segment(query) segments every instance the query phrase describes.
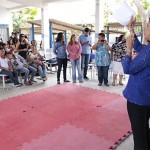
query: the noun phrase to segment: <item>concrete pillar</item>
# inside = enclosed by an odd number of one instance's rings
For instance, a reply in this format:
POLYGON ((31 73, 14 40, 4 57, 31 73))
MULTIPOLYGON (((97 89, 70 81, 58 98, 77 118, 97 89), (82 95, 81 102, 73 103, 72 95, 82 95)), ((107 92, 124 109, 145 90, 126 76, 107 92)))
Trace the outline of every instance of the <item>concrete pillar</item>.
POLYGON ((41 16, 42 14, 41 18, 41 22, 42 34, 42 46, 44 50, 45 51, 50 48, 49 37, 50 39, 49 30, 49 20, 48 13, 49 15, 48 8, 48 4, 45 4, 44 2, 43 7, 41 10, 41 16))
POLYGON ((96 1, 95 12, 95 41, 97 41, 98 35, 99 32, 100 34, 101 30, 104 30, 104 0, 94 0, 96 1))

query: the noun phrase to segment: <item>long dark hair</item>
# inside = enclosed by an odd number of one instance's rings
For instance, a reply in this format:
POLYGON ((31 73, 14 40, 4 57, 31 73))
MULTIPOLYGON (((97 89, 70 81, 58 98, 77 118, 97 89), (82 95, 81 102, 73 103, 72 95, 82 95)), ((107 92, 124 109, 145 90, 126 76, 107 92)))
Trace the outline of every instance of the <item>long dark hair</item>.
MULTIPOLYGON (((22 36, 26 36, 24 34, 20 34, 19 37, 19 42, 23 42, 21 40, 22 36)), ((24 40, 24 42, 25 42, 25 41, 24 40)))
MULTIPOLYGON (((61 42, 63 35, 62 31, 61 33, 60 31, 57 35, 56 42, 61 42)), ((63 42, 64 44, 64 41, 63 42)))
POLYGON ((121 34, 123 35, 120 35, 118 39, 118 43, 122 41, 122 38, 126 35, 121 34))

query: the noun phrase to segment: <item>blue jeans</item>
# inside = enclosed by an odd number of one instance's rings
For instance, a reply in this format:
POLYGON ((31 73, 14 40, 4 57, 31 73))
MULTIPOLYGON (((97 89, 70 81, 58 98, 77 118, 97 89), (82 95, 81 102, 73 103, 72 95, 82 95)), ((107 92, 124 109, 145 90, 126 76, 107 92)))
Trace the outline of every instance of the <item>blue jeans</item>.
POLYGON ((77 67, 78 75, 78 80, 80 81, 84 80, 82 79, 81 66, 81 59, 77 60, 70 59, 72 66, 72 80, 75 81, 76 81, 76 69, 77 67))
POLYGON ((13 85, 18 85, 19 84, 18 77, 18 72, 15 70, 13 70, 13 72, 6 70, 2 69, 0 72, 0 74, 3 74, 9 76, 10 80, 15 84, 13 85))
POLYGON ((108 82, 108 74, 109 66, 97 66, 98 72, 98 79, 100 84, 102 84, 104 80, 104 85, 105 84, 109 83, 108 82))
POLYGON ((90 54, 81 54, 81 70, 83 71, 84 68, 83 76, 84 74, 84 77, 87 76, 88 65, 90 60, 90 54))
POLYGON ((31 79, 29 80, 33 81, 34 79, 35 74, 36 76, 37 70, 37 69, 31 66, 28 66, 28 68, 31 73, 31 79))
POLYGON ((29 70, 27 68, 23 67, 19 69, 18 70, 19 73, 24 73, 25 75, 24 82, 27 82, 27 80, 29 76, 29 70))
POLYGON ((46 77, 46 68, 44 64, 42 65, 38 65, 34 63, 33 62, 32 67, 33 67, 37 69, 38 73, 42 79, 43 78, 46 77))
POLYGON ((25 76, 24 83, 25 81, 26 83, 29 76, 30 71, 32 75, 31 76, 31 81, 35 80, 34 79, 35 74, 36 76, 37 70, 37 69, 31 66, 30 66, 27 68, 23 67, 18 70, 20 73, 25 73, 25 76))

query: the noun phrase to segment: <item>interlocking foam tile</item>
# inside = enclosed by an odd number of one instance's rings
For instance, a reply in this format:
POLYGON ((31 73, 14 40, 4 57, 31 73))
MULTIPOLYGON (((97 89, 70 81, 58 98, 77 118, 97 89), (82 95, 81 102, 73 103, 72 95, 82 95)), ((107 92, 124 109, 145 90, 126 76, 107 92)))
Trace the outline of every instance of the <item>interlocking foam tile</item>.
MULTIPOLYGON (((50 137, 51 139, 53 134, 51 132, 55 133, 54 129, 59 131, 58 127, 62 126, 66 123, 76 126, 75 131, 79 131, 86 133, 90 140, 88 141, 93 141, 94 145, 99 147, 99 142, 94 142, 99 140, 104 141, 101 144, 102 150, 106 150, 106 145, 109 145, 108 148, 112 145, 112 142, 116 141, 123 136, 126 132, 130 130, 127 114, 124 107, 127 107, 122 102, 120 103, 121 99, 122 99, 120 95, 105 92, 82 87, 72 85, 68 85, 64 84, 64 85, 57 86, 44 89, 39 91, 26 94, 11 98, 7 100, 0 102, 0 131, 1 135, 0 140, 0 150, 14 150, 25 142, 30 143, 32 140, 42 136, 49 132, 50 137), (122 109, 122 113, 118 112, 120 111, 119 105, 122 109), (94 138, 97 137, 98 139, 94 138), (76 129, 79 128, 79 130, 76 129)), ((78 150, 86 148, 86 143, 81 139, 86 136, 83 133, 83 137, 78 136, 78 140, 81 140, 82 144, 78 141, 79 142, 73 141, 82 147, 78 147, 77 146, 78 150)), ((58 135, 57 133, 55 140, 50 146, 54 146, 51 150, 53 150, 60 148, 58 141, 58 135)), ((70 136, 67 140, 69 139, 74 139, 70 133, 71 127, 66 125, 63 130, 67 135, 67 129, 70 136)), ((61 136, 64 137, 65 133, 61 136)), ((46 149, 39 149, 42 150, 48 150, 46 149)), ((71 150, 75 150, 72 147, 71 150)), ((80 135, 79 132, 76 133, 80 135)), ((76 140, 77 134, 75 138, 76 140)))
MULTIPOLYGON (((14 145, 12 146, 14 147, 18 146, 18 144, 20 145, 26 141, 28 142, 37 137, 50 131, 51 131, 59 126, 60 126, 61 123, 56 119, 36 111, 32 111, 30 112, 26 112, 22 114, 19 114, 7 119, 5 122, 7 124, 6 128, 5 125, 2 129, 1 127, 1 131, 0 131, 4 137, 7 137, 4 139, 9 141, 7 145, 6 146, 14 145)), ((0 150, 2 145, 3 147, 3 145, 0 140, 0 150)))
POLYGON ((107 108, 107 109, 115 111, 119 113, 123 113, 127 114, 127 108, 126 107, 127 103, 126 105, 127 102, 124 97, 118 97, 120 98, 116 99, 113 101, 102 106, 103 108, 107 108))
POLYGON ((104 138, 93 135, 79 128, 77 128, 68 124, 67 124, 63 126, 52 132, 50 132, 45 135, 33 140, 32 142, 23 144, 22 148, 18 148, 21 150, 104 150, 108 149, 111 144, 113 144, 113 143, 104 139, 104 138))
POLYGON ((94 106, 94 107, 98 105, 102 106, 110 102, 111 102, 119 97, 121 97, 120 95, 116 94, 114 94, 103 91, 96 90, 88 88, 76 86, 77 85, 71 86, 73 85, 62 85, 49 89, 45 89, 47 90, 51 90, 51 92, 53 91, 54 93, 58 93, 65 96, 66 97, 71 100, 72 99, 76 99, 76 101, 84 100, 87 104, 87 102, 90 103, 90 107, 94 106), (64 86, 65 86, 65 88, 61 88, 64 86))
POLYGON ((130 125, 128 120, 128 116, 124 114, 113 111, 108 110, 103 108, 101 108, 97 111, 93 110, 84 115, 78 117, 73 120, 69 121, 74 125, 75 125, 80 128, 82 128, 89 131, 90 132, 99 136, 101 136, 110 141, 112 141, 114 142, 124 135, 129 129, 130 131, 130 125))

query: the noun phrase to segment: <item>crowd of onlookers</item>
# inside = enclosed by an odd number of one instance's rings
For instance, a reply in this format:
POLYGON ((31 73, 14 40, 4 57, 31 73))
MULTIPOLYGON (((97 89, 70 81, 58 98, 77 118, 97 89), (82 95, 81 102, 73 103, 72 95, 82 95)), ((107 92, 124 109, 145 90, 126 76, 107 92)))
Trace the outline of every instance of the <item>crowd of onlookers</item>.
POLYGON ((98 42, 97 40, 96 44, 92 45, 92 39, 90 35, 90 30, 87 28, 85 28, 84 33, 80 35, 78 39, 77 38, 75 34, 71 35, 70 41, 67 45, 64 41, 64 37, 63 33, 58 33, 58 34, 55 45, 54 46, 53 52, 56 54, 58 63, 57 82, 59 85, 60 83, 60 74, 62 66, 63 66, 63 72, 64 82, 69 82, 66 78, 67 58, 67 53, 69 53, 69 58, 72 65, 72 79, 75 84, 77 80, 76 75, 76 68, 78 72, 78 79, 80 83, 83 82, 83 79, 88 80, 87 72, 89 65, 90 57, 93 56, 95 61, 95 65, 97 69, 98 81, 99 81, 98 85, 101 86, 104 82, 105 86, 109 86, 108 81, 108 73, 110 66, 111 62, 114 62, 112 63, 113 69, 113 79, 112 86, 115 86, 116 84, 117 75, 119 74, 119 85, 123 85, 122 79, 123 79, 124 74, 123 69, 121 64, 121 60, 125 58, 126 52, 126 42, 124 34, 120 36, 117 42, 110 46, 109 42, 105 39, 105 34, 103 33, 99 33, 97 39, 98 37, 98 42), (91 54, 91 50, 93 50, 96 52, 93 54, 91 54))
POLYGON ((11 37, 10 37, 8 42, 6 43, 1 42, 0 45, 0 74, 4 74, 8 76, 10 79, 12 83, 14 83, 15 86, 27 85, 31 85, 35 82, 34 78, 36 74, 40 75, 41 79, 41 80, 45 81, 47 80, 46 73, 46 69, 45 65, 43 61, 44 60, 43 56, 41 56, 37 49, 37 44, 35 40, 33 40, 32 39, 31 44, 28 40, 27 36, 23 35, 25 34, 20 34, 20 35, 16 32, 17 33, 12 33, 11 37), (24 77, 24 82, 22 83, 19 82, 18 77, 19 76, 20 76, 23 75, 24 77))
MULTIPOLYGON (((95 50, 94 56, 95 64, 97 69, 98 81, 99 81, 98 85, 101 86, 103 83, 107 86, 109 86, 108 81, 108 72, 112 59, 113 61, 113 77, 112 86, 116 86, 116 78, 119 73, 119 85, 123 85, 122 79, 124 74, 122 69, 121 60, 125 58, 126 52, 126 43, 124 35, 120 36, 117 42, 110 46, 109 42, 105 38, 105 33, 98 33, 98 41, 92 46, 92 39, 90 35, 90 31, 89 28, 85 28, 84 32, 80 35, 78 40, 76 35, 72 34, 68 43, 69 44, 65 43, 64 36, 62 32, 58 33, 57 36, 56 41, 54 45, 53 52, 56 56, 57 63, 58 67, 57 74, 57 84, 60 84, 60 77, 62 68, 63 66, 63 76, 64 82, 71 82, 67 78, 67 72, 66 74, 67 66, 67 62, 69 58, 72 68, 72 79, 73 83, 77 82, 76 68, 78 72, 78 79, 81 84, 84 80, 88 80, 87 72, 89 65, 91 54, 91 50, 95 50)), ((44 62, 44 58, 38 51, 37 47, 37 43, 34 39, 30 43, 26 35, 22 34, 18 34, 17 32, 11 35, 8 42, 4 44, 1 40, 0 47, 0 74, 4 74, 8 76, 13 83, 17 86, 22 86, 18 79, 18 75, 24 75, 24 85, 31 85, 35 82, 34 77, 38 74, 43 81, 47 81, 46 71, 46 67, 44 62)), ((40 43, 40 48, 42 47, 42 43, 40 43)))

